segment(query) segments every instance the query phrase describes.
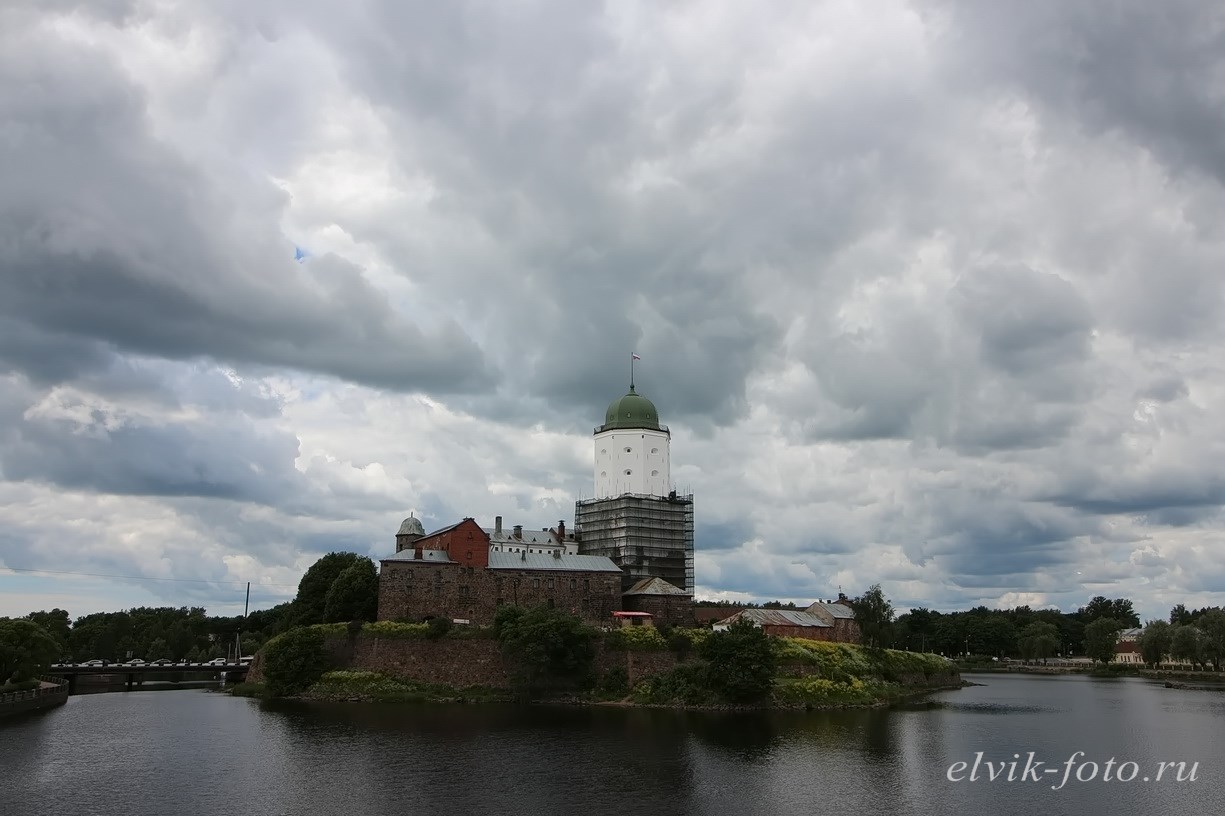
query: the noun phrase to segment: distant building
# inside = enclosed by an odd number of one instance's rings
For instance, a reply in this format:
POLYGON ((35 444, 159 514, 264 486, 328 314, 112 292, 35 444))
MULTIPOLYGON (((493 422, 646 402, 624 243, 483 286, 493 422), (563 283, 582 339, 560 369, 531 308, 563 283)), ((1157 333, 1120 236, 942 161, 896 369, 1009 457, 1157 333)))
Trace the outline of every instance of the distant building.
POLYGON ((594 429, 594 498, 576 502, 575 515, 580 553, 608 557, 623 570, 623 590, 628 590, 644 579, 661 578, 692 596, 694 588, 694 523, 692 495, 679 495, 670 485, 670 430, 659 422, 658 411, 650 400, 636 392, 632 379, 628 393, 609 404, 603 424, 594 429))
POLYGON ((529 546, 520 546, 518 553, 491 549, 491 535, 470 518, 427 534, 419 534, 420 522, 410 516, 397 533, 397 553, 381 560, 378 620, 421 621, 434 617, 446 617, 483 625, 492 624, 497 608, 505 604, 561 608, 591 622, 607 625, 612 612, 621 609, 621 576, 619 568, 605 557, 564 553, 564 544, 553 546, 548 553, 528 552, 529 546))
POLYGON ((1140 652, 1139 638, 1143 633, 1143 628, 1137 627, 1123 630, 1119 632, 1115 647, 1114 662, 1125 664, 1140 664, 1144 662, 1140 652))
POLYGON ((676 586, 660 578, 643 578, 623 594, 623 607, 626 612, 650 613, 656 625, 663 624, 690 627, 695 624, 692 596, 676 586))
POLYGON ((840 642, 860 644, 860 631, 848 598, 843 595, 839 599, 831 601, 816 601, 805 610, 834 627, 827 637, 822 639, 840 642))
POLYGON ((746 608, 716 623, 712 627, 714 631, 725 631, 733 624, 741 620, 747 620, 763 630, 767 635, 802 638, 816 640, 833 640, 834 626, 816 615, 806 611, 777 609, 746 608))

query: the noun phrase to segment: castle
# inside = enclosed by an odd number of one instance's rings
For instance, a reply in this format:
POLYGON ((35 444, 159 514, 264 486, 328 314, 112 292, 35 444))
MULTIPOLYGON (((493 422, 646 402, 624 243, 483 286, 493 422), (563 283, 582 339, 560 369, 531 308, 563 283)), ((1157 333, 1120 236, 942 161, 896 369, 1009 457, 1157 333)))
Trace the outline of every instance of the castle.
POLYGON ((438 616, 478 625, 491 624, 498 607, 506 604, 564 609, 592 623, 611 626, 616 612, 648 613, 658 624, 693 625, 693 495, 679 496, 670 483, 670 430, 660 423, 654 403, 636 392, 631 368, 630 391, 612 402, 594 434, 595 498, 575 503, 575 529, 568 534, 563 520, 554 528, 527 531, 519 524, 507 531, 499 515, 488 529, 470 517, 427 534, 416 517, 405 518, 396 536, 396 553, 381 560, 378 619, 418 621, 438 616))

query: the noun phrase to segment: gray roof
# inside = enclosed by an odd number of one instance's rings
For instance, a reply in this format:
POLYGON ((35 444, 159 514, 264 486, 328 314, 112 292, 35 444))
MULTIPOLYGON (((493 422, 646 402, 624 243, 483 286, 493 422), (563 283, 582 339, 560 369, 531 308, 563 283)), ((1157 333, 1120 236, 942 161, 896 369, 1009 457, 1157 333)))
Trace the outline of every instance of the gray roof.
POLYGON ((679 595, 688 596, 689 594, 682 589, 658 577, 643 579, 634 584, 624 595, 679 595))
POLYGON ((408 518, 404 519, 398 531, 397 535, 417 535, 424 536, 425 532, 422 524, 420 520, 412 516, 408 518))
POLYGON ((548 554, 523 554, 500 552, 489 552, 489 569, 500 569, 576 571, 622 572, 609 558, 603 556, 581 555, 562 555, 558 557, 548 554))
POLYGON ((421 559, 415 558, 415 551, 412 549, 406 549, 381 559, 383 561, 413 561, 419 563, 425 562, 436 563, 458 563, 451 560, 447 551, 443 550, 427 549, 423 549, 421 559))
POLYGON ((806 611, 779 609, 770 609, 750 608, 742 610, 718 623, 719 624, 729 624, 742 617, 762 625, 802 626, 804 627, 825 628, 832 626, 806 611))
POLYGON ((818 608, 828 613, 835 618, 854 619, 855 615, 853 609, 840 603, 827 603, 819 601, 807 606, 807 611, 811 612, 818 608))
POLYGON ((504 528, 501 535, 497 535, 494 528, 482 528, 484 532, 490 536, 491 544, 503 544, 541 546, 557 546, 557 541, 554 535, 548 531, 540 530, 522 530, 522 538, 514 538, 512 529, 504 528))

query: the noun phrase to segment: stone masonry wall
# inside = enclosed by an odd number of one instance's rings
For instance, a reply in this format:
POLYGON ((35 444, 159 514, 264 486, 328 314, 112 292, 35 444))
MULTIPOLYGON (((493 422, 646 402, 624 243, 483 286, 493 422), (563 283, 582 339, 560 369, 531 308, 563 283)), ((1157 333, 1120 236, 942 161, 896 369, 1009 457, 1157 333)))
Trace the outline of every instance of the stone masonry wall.
MULTIPOLYGON (((348 670, 375 671, 402 678, 457 687, 478 685, 496 688, 510 688, 511 680, 497 641, 490 639, 397 640, 377 638, 363 634, 354 639, 340 637, 328 639, 328 649, 336 666, 348 670)), ((600 678, 615 666, 624 667, 631 685, 646 677, 668 671, 678 664, 673 652, 629 652, 606 650, 598 644, 593 667, 600 678)), ((246 679, 250 682, 263 682, 262 651, 252 663, 246 679)))
POLYGON ((436 616, 468 620, 477 625, 491 625, 498 606, 505 604, 527 607, 539 605, 564 609, 590 622, 607 625, 613 611, 621 609, 620 583, 618 573, 553 570, 498 570, 441 563, 385 561, 380 572, 378 620, 418 622, 436 616))

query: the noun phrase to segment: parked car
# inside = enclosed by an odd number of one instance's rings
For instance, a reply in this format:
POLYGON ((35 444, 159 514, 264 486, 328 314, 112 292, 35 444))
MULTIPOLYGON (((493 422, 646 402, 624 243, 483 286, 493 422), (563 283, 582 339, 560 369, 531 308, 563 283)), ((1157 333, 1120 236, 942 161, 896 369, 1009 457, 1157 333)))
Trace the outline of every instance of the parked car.
POLYGON ((229 661, 223 657, 219 657, 209 661, 206 665, 226 665, 229 661))
POLYGON ((162 658, 164 659, 157 659, 150 662, 150 665, 156 665, 160 666, 165 665, 173 665, 173 660, 162 658))
POLYGON ((122 665, 133 666, 140 666, 145 665, 145 661, 139 658, 135 658, 128 661, 122 665))

